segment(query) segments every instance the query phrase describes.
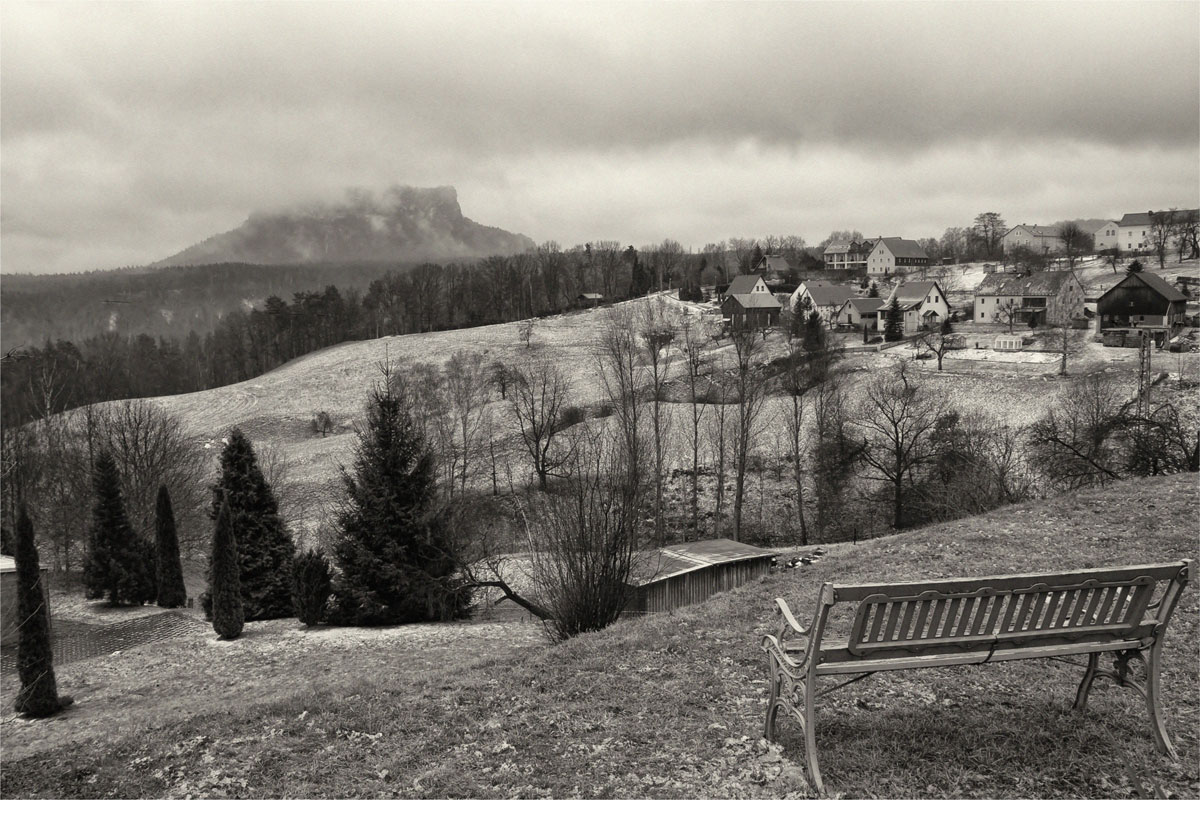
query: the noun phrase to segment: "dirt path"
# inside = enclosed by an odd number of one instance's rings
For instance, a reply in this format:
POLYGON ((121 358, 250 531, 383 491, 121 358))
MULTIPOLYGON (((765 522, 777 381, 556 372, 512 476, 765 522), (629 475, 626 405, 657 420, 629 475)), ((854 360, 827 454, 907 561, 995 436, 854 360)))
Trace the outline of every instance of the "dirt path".
POLYGON ((5 715, 0 721, 0 745, 5 763, 67 744, 106 740, 206 714, 235 710, 363 680, 386 683, 457 667, 482 658, 531 651, 546 645, 539 623, 478 623, 424 624, 379 629, 305 628, 291 619, 249 624, 241 640, 220 642, 209 627, 200 624, 180 638, 63 665, 56 669, 60 694, 73 695, 76 704, 64 714, 40 722, 21 719, 10 712, 19 684, 15 672, 6 668, 0 678, 0 699, 5 715))

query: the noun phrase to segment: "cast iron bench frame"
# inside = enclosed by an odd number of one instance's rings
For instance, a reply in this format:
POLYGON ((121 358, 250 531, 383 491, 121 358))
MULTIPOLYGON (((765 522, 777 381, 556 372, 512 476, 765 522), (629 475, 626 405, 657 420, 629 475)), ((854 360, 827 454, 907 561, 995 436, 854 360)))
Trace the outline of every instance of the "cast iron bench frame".
POLYGON ((781 709, 795 717, 804 735, 806 767, 811 785, 822 795, 825 791, 818 764, 815 734, 815 699, 877 672, 1087 654, 1088 660, 1073 707, 1083 710, 1094 680, 1100 676, 1139 693, 1145 701, 1157 750, 1179 761, 1164 725, 1160 699, 1160 671, 1165 630, 1184 588, 1195 572, 1195 562, 1187 559, 1165 564, 922 582, 855 585, 823 584, 811 627, 802 628, 782 598, 776 600, 781 619, 778 635, 765 635, 761 647, 767 652, 770 693, 763 736, 774 741, 777 714, 781 709), (853 623, 847 640, 824 639, 829 612, 835 604, 856 604, 853 623), (816 691, 819 676, 858 675, 822 691, 816 691), (1099 668, 1101 653, 1111 653, 1115 659, 1112 670, 1099 668), (1140 682, 1131 676, 1131 662, 1141 661, 1144 677, 1140 682))

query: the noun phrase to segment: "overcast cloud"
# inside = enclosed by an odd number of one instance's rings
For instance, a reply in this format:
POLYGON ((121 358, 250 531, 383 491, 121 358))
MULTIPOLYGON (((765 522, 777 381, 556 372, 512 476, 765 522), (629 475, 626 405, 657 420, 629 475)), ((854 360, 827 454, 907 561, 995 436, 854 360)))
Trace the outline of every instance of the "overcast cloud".
POLYGON ((692 247, 733 235, 800 234, 815 244, 836 228, 856 228, 870 235, 930 236, 992 208, 1012 223, 1103 216, 1200 202, 1200 3, 1147 3, 478 5, 237 3, 61 4, 3 3, 0 22, 0 264, 5 272, 75 270, 148 263, 241 223, 251 211, 340 196, 348 187, 455 185, 465 214, 486 224, 567 245, 603 237, 641 245, 670 236, 692 247))

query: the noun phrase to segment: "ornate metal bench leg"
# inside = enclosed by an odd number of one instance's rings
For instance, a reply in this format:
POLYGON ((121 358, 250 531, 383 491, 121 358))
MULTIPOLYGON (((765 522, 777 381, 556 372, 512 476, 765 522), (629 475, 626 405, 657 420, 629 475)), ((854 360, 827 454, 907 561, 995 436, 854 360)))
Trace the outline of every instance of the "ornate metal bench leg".
POLYGON ((1091 688, 1097 673, 1099 661, 1099 653, 1091 653, 1089 656, 1088 664, 1078 689, 1076 699, 1074 703, 1074 709, 1081 710, 1085 708, 1091 688))
POLYGON ((769 678, 770 692, 764 728, 764 738, 769 741, 774 741, 776 720, 780 704, 781 680, 778 666, 773 656, 768 653, 769 667, 769 678))
POLYGON ((805 758, 808 771, 814 788, 819 795, 824 796, 825 791, 819 768, 815 735, 816 731, 815 716, 816 678, 811 674, 805 684, 804 698, 805 702, 804 723, 805 747, 805 758))
POLYGON ((1160 685, 1161 649, 1162 641, 1161 637, 1149 650, 1149 658, 1145 664, 1146 672, 1145 699, 1158 751, 1167 755, 1174 761, 1179 761, 1179 757, 1170 739, 1163 721, 1160 696, 1160 685))

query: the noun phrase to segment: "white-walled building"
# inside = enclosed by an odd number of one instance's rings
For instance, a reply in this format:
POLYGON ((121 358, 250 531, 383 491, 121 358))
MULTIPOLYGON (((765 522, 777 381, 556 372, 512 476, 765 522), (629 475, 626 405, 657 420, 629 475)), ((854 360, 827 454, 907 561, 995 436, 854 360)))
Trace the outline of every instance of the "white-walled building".
POLYGON ((867 257, 867 273, 875 275, 886 275, 900 273, 918 269, 926 269, 929 265, 928 255, 917 242, 898 237, 876 238, 876 242, 867 257))
POLYGON ((936 281, 913 281, 898 285, 884 302, 878 313, 877 326, 880 331, 885 331, 887 313, 894 298, 903 313, 903 330, 906 335, 915 333, 922 328, 933 329, 941 325, 943 321, 949 317, 950 306, 944 293, 936 281))
POLYGON ((1097 253, 1117 247, 1119 243, 1119 235, 1120 227, 1117 221, 1109 221, 1093 233, 1094 245, 1094 249, 1097 253))
POLYGON ((1008 254, 1017 249, 1024 247, 1041 254, 1063 251, 1064 247, 1058 227, 1041 225, 1027 225, 1021 224, 1013 227, 1003 236, 1001 241, 1004 252, 1008 254))

